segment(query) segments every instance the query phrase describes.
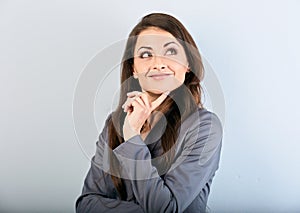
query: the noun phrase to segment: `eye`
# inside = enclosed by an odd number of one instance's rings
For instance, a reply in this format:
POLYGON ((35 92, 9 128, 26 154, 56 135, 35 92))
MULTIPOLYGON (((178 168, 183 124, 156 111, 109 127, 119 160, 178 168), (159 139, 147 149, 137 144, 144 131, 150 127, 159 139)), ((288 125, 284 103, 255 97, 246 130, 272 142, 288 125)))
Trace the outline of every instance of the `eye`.
POLYGON ((148 58, 152 56, 152 54, 148 51, 144 51, 146 52, 142 52, 140 55, 140 58, 148 58))
POLYGON ((177 54, 177 50, 174 48, 170 48, 166 51, 166 55, 176 55, 177 54))

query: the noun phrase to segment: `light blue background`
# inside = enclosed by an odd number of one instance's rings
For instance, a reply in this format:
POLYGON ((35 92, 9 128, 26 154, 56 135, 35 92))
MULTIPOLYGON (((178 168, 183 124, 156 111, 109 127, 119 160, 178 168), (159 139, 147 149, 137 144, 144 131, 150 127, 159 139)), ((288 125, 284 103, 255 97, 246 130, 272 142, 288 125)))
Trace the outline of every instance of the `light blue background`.
MULTIPOLYGON (((190 31, 204 56, 208 59, 220 81, 226 101, 226 107, 223 150, 220 168, 216 175, 209 200, 211 212, 300 212, 300 152, 299 71, 300 32, 299 27, 299 1, 279 1, 263 0, 241 1, 237 0, 221 1, 90 1, 19 1, 0 1, 0 123, 0 212, 74 212, 74 203, 80 192, 89 163, 77 142, 73 128, 72 109, 72 99, 77 80, 85 65, 102 49, 119 40, 126 38, 131 29, 143 15, 153 11, 165 12, 175 15, 190 31)), ((97 135, 91 135, 89 143, 94 145, 97 135)), ((99 114, 106 115, 110 108, 103 108, 99 114)), ((118 80, 112 80, 112 84, 117 84, 118 80)))

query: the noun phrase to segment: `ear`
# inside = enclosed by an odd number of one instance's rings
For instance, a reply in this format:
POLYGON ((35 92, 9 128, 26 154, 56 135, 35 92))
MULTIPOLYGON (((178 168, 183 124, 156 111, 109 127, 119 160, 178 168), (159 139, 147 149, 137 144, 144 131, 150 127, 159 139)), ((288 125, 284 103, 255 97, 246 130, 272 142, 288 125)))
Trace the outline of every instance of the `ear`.
POLYGON ((187 67, 187 71, 185 72, 189 73, 191 70, 191 69, 189 65, 187 67))
POLYGON ((133 67, 133 77, 136 79, 138 79, 138 76, 134 66, 133 67))

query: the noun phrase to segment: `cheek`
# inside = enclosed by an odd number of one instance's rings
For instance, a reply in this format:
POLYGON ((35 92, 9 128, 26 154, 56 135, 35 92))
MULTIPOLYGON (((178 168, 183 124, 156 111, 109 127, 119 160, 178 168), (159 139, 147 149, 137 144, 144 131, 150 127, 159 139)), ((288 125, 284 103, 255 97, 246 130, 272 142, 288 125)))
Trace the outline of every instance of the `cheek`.
POLYGON ((185 79, 185 75, 187 71, 187 67, 177 63, 173 63, 170 67, 171 70, 175 73, 175 77, 179 82, 183 83, 185 79))
POLYGON ((171 63, 176 63, 178 67, 179 66, 186 67, 188 66, 188 61, 184 53, 180 52, 178 54, 171 57, 170 60, 173 62, 171 63))
POLYGON ((175 77, 177 80, 178 81, 181 83, 183 83, 185 80, 185 72, 178 72, 180 73, 176 73, 175 77))
POLYGON ((137 72, 146 72, 148 69, 150 63, 148 62, 150 61, 145 60, 135 59, 134 62, 134 66, 137 72))
POLYGON ((186 71, 188 68, 188 63, 186 59, 186 58, 179 56, 174 56, 176 57, 169 58, 165 61, 167 62, 169 67, 173 70, 176 71, 186 71))
POLYGON ((144 87, 148 85, 149 84, 148 80, 145 76, 145 73, 144 72, 140 72, 138 73, 137 74, 139 83, 141 87, 144 87))

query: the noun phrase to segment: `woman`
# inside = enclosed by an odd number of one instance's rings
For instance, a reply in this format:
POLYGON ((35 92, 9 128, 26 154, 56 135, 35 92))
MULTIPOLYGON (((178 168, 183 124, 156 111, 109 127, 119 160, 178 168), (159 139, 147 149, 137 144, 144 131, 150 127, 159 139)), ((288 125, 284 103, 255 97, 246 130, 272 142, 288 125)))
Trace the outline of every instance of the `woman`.
POLYGON ((119 103, 117 109, 108 116, 103 130, 99 137, 96 153, 92 160, 91 167, 85 180, 82 195, 76 200, 76 212, 205 212, 211 184, 219 163, 222 137, 222 126, 217 116, 203 108, 201 101, 201 91, 200 82, 203 77, 203 67, 200 54, 192 37, 181 23, 170 15, 159 13, 154 13, 146 16, 135 26, 128 38, 123 57, 121 71, 121 89, 119 103))

